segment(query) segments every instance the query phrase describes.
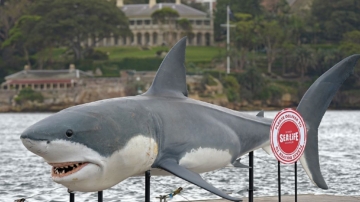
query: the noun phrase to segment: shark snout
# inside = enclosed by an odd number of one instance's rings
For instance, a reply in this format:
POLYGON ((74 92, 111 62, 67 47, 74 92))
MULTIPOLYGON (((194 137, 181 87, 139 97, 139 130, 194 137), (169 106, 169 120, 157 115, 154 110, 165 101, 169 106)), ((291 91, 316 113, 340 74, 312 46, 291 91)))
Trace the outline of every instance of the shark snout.
POLYGON ((47 149, 48 141, 40 140, 41 141, 36 140, 32 140, 28 138, 24 137, 25 138, 21 137, 21 140, 24 146, 30 151, 36 154, 42 156, 45 152, 46 154, 47 149))
POLYGON ((48 145, 50 142, 50 140, 46 138, 46 134, 41 132, 29 129, 27 129, 21 134, 20 138, 23 144, 27 149, 36 154, 41 156, 46 152, 48 145))
POLYGON ((50 143, 50 138, 52 138, 50 134, 49 134, 43 130, 38 130, 37 128, 31 127, 23 131, 23 132, 20 137, 21 140, 27 140, 40 141, 44 141, 48 143, 50 143))

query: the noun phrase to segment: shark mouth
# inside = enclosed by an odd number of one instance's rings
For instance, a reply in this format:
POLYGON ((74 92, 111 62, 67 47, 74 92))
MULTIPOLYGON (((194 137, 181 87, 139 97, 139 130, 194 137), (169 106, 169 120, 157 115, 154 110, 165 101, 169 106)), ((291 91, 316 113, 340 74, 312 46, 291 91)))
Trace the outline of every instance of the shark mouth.
POLYGON ((49 165, 53 166, 52 169, 52 177, 58 177, 58 178, 67 176, 77 172, 90 163, 86 162, 78 162, 76 163, 72 162, 70 163, 52 163, 49 165))

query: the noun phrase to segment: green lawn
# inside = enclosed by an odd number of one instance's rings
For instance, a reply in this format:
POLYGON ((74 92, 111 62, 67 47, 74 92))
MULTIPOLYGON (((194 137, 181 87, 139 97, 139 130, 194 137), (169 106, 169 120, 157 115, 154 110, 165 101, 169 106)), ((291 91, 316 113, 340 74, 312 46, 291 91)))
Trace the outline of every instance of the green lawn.
POLYGON ((212 59, 220 54, 224 55, 226 53, 226 49, 225 48, 213 47, 204 47, 188 46, 186 52, 186 61, 189 62, 211 62, 212 59))
MULTIPOLYGON (((97 49, 109 54, 109 59, 112 60, 120 60, 126 58, 149 58, 156 57, 156 52, 160 50, 169 50, 169 48, 165 47, 153 47, 149 50, 141 50, 140 48, 136 47, 98 47, 97 49)), ((219 54, 220 50, 223 55, 225 53, 225 49, 220 48, 216 47, 202 47, 188 46, 186 50, 186 62, 211 62, 212 59, 219 54)))

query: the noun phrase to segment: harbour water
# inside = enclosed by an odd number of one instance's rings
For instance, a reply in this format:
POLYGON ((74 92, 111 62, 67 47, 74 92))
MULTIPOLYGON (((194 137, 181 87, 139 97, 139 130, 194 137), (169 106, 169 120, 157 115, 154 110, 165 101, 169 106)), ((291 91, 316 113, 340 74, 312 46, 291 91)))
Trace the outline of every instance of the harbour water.
MULTIPOLYGON (((22 144, 19 138, 21 133, 26 127, 50 115, 43 113, 21 113, 13 114, 0 114, 0 202, 7 202, 24 197, 30 202, 40 201, 63 202, 68 202, 67 188, 53 182, 50 177, 50 166, 41 158, 28 151, 22 144)), ((299 163, 298 170, 298 194, 325 194, 347 196, 360 196, 360 111, 327 111, 319 128, 319 143, 320 163, 323 175, 328 185, 328 190, 319 189, 313 185, 299 163)), ((157 201, 156 196, 167 194, 179 187, 184 188, 180 196, 173 197, 172 201, 184 201, 198 199, 214 199, 218 197, 178 178, 171 176, 164 177, 152 176, 151 181, 151 201, 157 201)), ((255 185, 256 189, 255 196, 277 196, 277 162, 273 156, 269 156, 263 150, 256 150, 255 155, 255 185)), ((237 197, 246 197, 248 185, 248 170, 230 167, 203 174, 204 179, 225 192, 237 197)), ((104 191, 104 202, 125 202, 144 201, 144 177, 132 177, 109 189, 104 191)), ((282 165, 282 194, 287 195, 294 194, 294 165, 282 165)), ((97 193, 76 193, 76 201, 97 201, 97 193)), ((265 112, 265 116, 271 118, 275 116, 277 112, 265 112)), ((242 161, 246 165, 249 159, 245 155, 242 161)), ((245 112, 255 114, 257 112, 245 112)))

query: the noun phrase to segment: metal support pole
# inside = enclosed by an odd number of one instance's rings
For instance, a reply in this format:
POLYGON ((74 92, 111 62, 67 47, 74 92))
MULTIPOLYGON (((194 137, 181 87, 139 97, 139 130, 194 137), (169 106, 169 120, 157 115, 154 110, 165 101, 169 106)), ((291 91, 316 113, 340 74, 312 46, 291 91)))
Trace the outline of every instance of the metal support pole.
POLYGON ((150 202, 150 180, 151 174, 150 176, 150 172, 149 170, 145 172, 145 202, 150 202))
POLYGON ((226 23, 227 29, 227 69, 226 71, 228 75, 230 72, 230 59, 229 55, 230 47, 230 28, 229 21, 230 9, 228 4, 227 7, 227 25, 226 23))
POLYGON ((98 194, 98 202, 103 202, 103 191, 99 191, 98 194))
POLYGON ((75 202, 75 194, 73 193, 69 193, 70 195, 70 202, 75 202))
POLYGON ((253 152, 252 150, 249 154, 249 183, 248 196, 249 202, 253 202, 254 183, 254 162, 253 164, 254 160, 253 152))
POLYGON ((281 202, 281 182, 280 167, 280 161, 278 161, 278 201, 281 202))
POLYGON ((295 163, 295 202, 297 202, 297 160, 295 163))

